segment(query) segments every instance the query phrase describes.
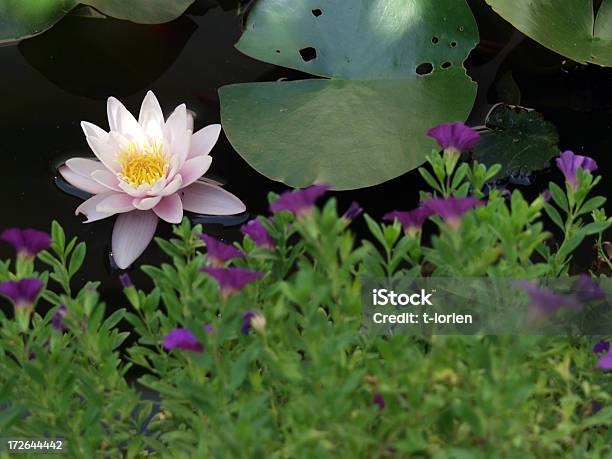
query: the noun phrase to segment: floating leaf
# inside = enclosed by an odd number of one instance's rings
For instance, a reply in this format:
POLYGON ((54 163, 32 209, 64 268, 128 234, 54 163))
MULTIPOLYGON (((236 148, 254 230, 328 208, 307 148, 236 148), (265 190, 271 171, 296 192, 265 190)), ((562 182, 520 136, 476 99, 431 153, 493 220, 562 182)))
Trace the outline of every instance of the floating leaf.
POLYGON ((481 134, 481 138, 472 151, 474 159, 488 166, 499 163, 503 167, 495 179, 502 179, 511 175, 523 175, 548 167, 550 159, 559 154, 558 143, 558 135, 555 127, 544 119, 538 112, 520 107, 513 107, 499 103, 490 112, 487 117, 486 124, 487 130, 481 134))
POLYGON ((486 0, 489 5, 501 16, 526 35, 545 46, 557 52, 578 62, 585 63, 589 62, 605 66, 612 66, 612 0, 603 0, 597 10, 591 0, 565 0, 561 1, 541 0, 486 0))
POLYGON ((248 17, 244 33, 236 46, 241 52, 260 60, 310 73, 327 79, 315 79, 232 85, 221 88, 222 122, 229 141, 250 165, 267 177, 298 187, 317 182, 330 184, 336 189, 352 189, 378 184, 398 176, 420 165, 435 144, 425 134, 427 129, 438 123, 466 119, 475 98, 475 85, 465 73, 462 62, 479 39, 474 19, 464 0, 383 0, 325 1, 259 0, 248 17))

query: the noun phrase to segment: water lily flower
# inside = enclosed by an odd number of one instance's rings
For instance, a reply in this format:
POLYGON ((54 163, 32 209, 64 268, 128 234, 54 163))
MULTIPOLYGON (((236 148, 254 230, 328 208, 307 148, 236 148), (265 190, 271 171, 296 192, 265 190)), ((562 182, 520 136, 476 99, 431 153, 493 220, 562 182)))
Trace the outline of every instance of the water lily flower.
POLYGON ((41 251, 47 249, 51 243, 51 238, 48 233, 32 229, 9 228, 3 231, 0 235, 0 239, 12 244, 16 251, 18 256, 34 256, 41 251))
POLYGON ((175 328, 163 337, 163 346, 167 351, 175 348, 197 352, 203 352, 203 346, 188 328, 175 328))
POLYGON ((208 260, 212 266, 223 267, 226 261, 236 258, 244 258, 246 255, 232 245, 226 244, 211 236, 210 236, 203 233, 198 236, 206 243, 208 260))
POLYGON ((385 399, 384 399, 383 395, 379 392, 377 392, 374 396, 373 400, 373 404, 379 405, 378 406, 381 411, 385 409, 386 405, 385 399))
POLYGON ((605 340, 600 340, 599 342, 595 344, 593 348, 593 352, 596 354, 600 354, 604 352, 609 352, 610 350, 610 342, 605 340))
POLYGON ((243 225, 240 229, 242 233, 249 236, 257 246, 262 248, 273 249, 275 246, 275 242, 266 229, 262 223, 258 219, 254 219, 243 225))
POLYGON ((66 327, 64 323, 64 317, 68 314, 68 310, 64 305, 60 305, 60 306, 52 318, 52 326, 57 330, 62 332, 66 330, 66 327))
POLYGON ((0 293, 10 299, 17 309, 24 308, 29 308, 35 301, 44 285, 43 281, 37 278, 26 278, 16 281, 5 281, 0 283, 0 293))
POLYGON ((459 228, 461 217, 468 211, 477 206, 484 204, 484 201, 471 197, 465 197, 461 198, 453 197, 447 198, 435 198, 424 201, 422 204, 423 208, 430 210, 433 214, 437 214, 441 216, 445 222, 455 229, 459 228))
POLYGON ((257 333, 264 333, 266 325, 266 321, 265 317, 260 312, 250 310, 245 312, 243 316, 243 323, 242 321, 241 331, 244 335, 248 335, 250 328, 254 329, 257 333))
POLYGON ((227 296, 240 290, 249 283, 261 277, 262 273, 249 270, 248 269, 231 267, 229 268, 223 268, 205 267, 200 270, 206 273, 212 277, 218 282, 222 296, 227 297, 227 296))
POLYGON ((558 310, 562 308, 575 308, 578 306, 572 298, 558 294, 546 288, 541 288, 528 282, 520 282, 516 284, 527 292, 531 301, 528 312, 528 319, 532 322, 538 322, 543 320, 555 313, 558 310))
POLYGON ((124 273, 119 276, 119 278, 120 282, 123 288, 125 289, 133 287, 133 284, 131 279, 128 273, 124 273))
POLYGON ((573 287, 575 294, 579 301, 586 303, 598 301, 602 301, 606 299, 606 295, 602 287, 591 279, 589 275, 582 273, 573 287))
POLYGON ((349 207, 343 215, 343 219, 344 218, 350 221, 355 220, 363 211, 363 210, 357 202, 353 201, 349 207))
POLYGON ((273 212, 288 211, 292 213, 297 217, 309 214, 316 200, 322 196, 328 191, 329 187, 325 185, 312 185, 312 186, 296 191, 287 191, 281 194, 277 200, 270 205, 270 210, 273 212))
POLYGON ((427 131, 427 135, 435 139, 443 150, 451 154, 459 154, 464 151, 472 149, 480 138, 480 134, 460 121, 454 123, 447 123, 436 126, 427 131))
POLYGON ((607 354, 606 354, 601 357, 596 365, 596 369, 597 368, 605 370, 612 370, 612 350, 609 350, 607 354))
POLYGON ((383 219, 389 221, 398 220, 401 224, 407 234, 414 235, 420 231, 424 223, 433 213, 431 209, 420 207, 408 212, 400 211, 395 211, 384 214, 383 219))
POLYGON ((589 157, 574 154, 572 151, 564 151, 556 160, 556 164, 563 174, 567 182, 572 188, 576 189, 577 185, 577 171, 580 167, 584 170, 592 172, 597 170, 597 164, 595 160, 589 157))
POLYGON ((183 103, 165 120, 159 102, 150 90, 142 103, 138 120, 114 97, 107 99, 110 133, 86 121, 81 124, 88 143, 97 159, 71 158, 58 171, 71 184, 94 195, 76 209, 76 214, 82 213, 87 217, 86 224, 118 214, 112 237, 112 251, 115 262, 119 268, 125 269, 144 251, 153 237, 159 218, 170 223, 181 223, 184 210, 203 214, 230 215, 245 212, 245 206, 238 198, 216 185, 198 179, 209 169, 212 159, 209 154, 220 135, 221 126, 217 124, 208 126, 193 134, 193 119, 183 103))

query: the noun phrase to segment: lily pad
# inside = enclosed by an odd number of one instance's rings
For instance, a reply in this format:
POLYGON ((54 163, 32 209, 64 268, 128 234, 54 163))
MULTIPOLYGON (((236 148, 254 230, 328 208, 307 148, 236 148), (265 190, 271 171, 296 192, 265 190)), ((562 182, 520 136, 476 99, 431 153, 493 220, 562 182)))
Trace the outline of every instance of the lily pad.
POLYGON ((259 0, 246 20, 245 31, 236 46, 241 52, 260 60, 326 78, 231 85, 220 89, 222 123, 229 141, 248 163, 265 176, 298 188, 317 182, 330 184, 334 189, 354 189, 378 184, 398 176, 420 165, 435 144, 425 134, 427 129, 442 122, 462 120, 466 118, 474 102, 476 87, 461 65, 478 40, 477 26, 465 0, 353 0, 349 2, 342 0, 259 0))
POLYGON ((37 35, 50 28, 80 3, 94 7, 102 13, 117 18, 139 23, 162 23, 170 21, 181 15, 194 0, 70 0, 0 0, 0 44, 14 42, 37 35))
POLYGON ((499 164, 503 167, 495 179, 502 179, 512 176, 524 176, 532 172, 547 168, 551 159, 559 154, 558 144, 559 140, 556 128, 550 123, 543 119, 542 115, 535 111, 519 107, 498 104, 492 108, 486 119, 486 130, 481 133, 481 138, 472 151, 473 158, 486 165, 499 164))
POLYGON ((589 0, 564 0, 560 1, 542 0, 485 0, 497 13, 526 35, 545 46, 562 55, 582 63, 593 63, 605 66, 612 66, 612 0, 595 1, 589 0))

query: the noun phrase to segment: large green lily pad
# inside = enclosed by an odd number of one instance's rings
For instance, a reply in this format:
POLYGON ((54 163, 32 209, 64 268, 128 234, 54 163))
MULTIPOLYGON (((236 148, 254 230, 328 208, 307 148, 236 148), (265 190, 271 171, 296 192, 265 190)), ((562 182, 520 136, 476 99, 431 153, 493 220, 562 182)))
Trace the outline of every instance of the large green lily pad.
POLYGON ((94 7, 102 13, 117 18, 139 23, 162 23, 170 21, 181 15, 194 0, 36 0, 0 0, 0 43, 5 43, 17 41, 39 34, 50 28, 80 3, 94 7))
POLYGON ((398 176, 420 165, 435 143, 424 134, 429 127, 444 122, 466 119, 474 102, 476 87, 461 64, 479 39, 473 15, 464 0, 350 0, 258 0, 247 19, 244 33, 237 44, 239 51, 260 60, 326 78, 231 85, 220 88, 222 122, 229 141, 250 165, 268 177, 298 188, 316 182, 329 184, 336 189, 353 189, 377 184, 398 176))
POLYGON ((497 13, 526 35, 552 50, 581 63, 593 63, 605 66, 612 66, 612 0, 594 1, 590 0, 486 0, 497 13))

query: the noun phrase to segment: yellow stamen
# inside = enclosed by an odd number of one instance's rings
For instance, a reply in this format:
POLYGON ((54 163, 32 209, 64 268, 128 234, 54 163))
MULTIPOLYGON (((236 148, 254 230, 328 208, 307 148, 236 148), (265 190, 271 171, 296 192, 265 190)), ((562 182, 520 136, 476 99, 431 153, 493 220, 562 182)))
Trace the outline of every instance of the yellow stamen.
POLYGON ((121 167, 120 177, 132 185, 137 187, 143 184, 152 185, 167 173, 169 165, 169 155, 163 152, 163 146, 154 141, 150 146, 149 144, 139 145, 131 141, 127 147, 121 147, 120 151, 117 155, 116 159, 121 167))

